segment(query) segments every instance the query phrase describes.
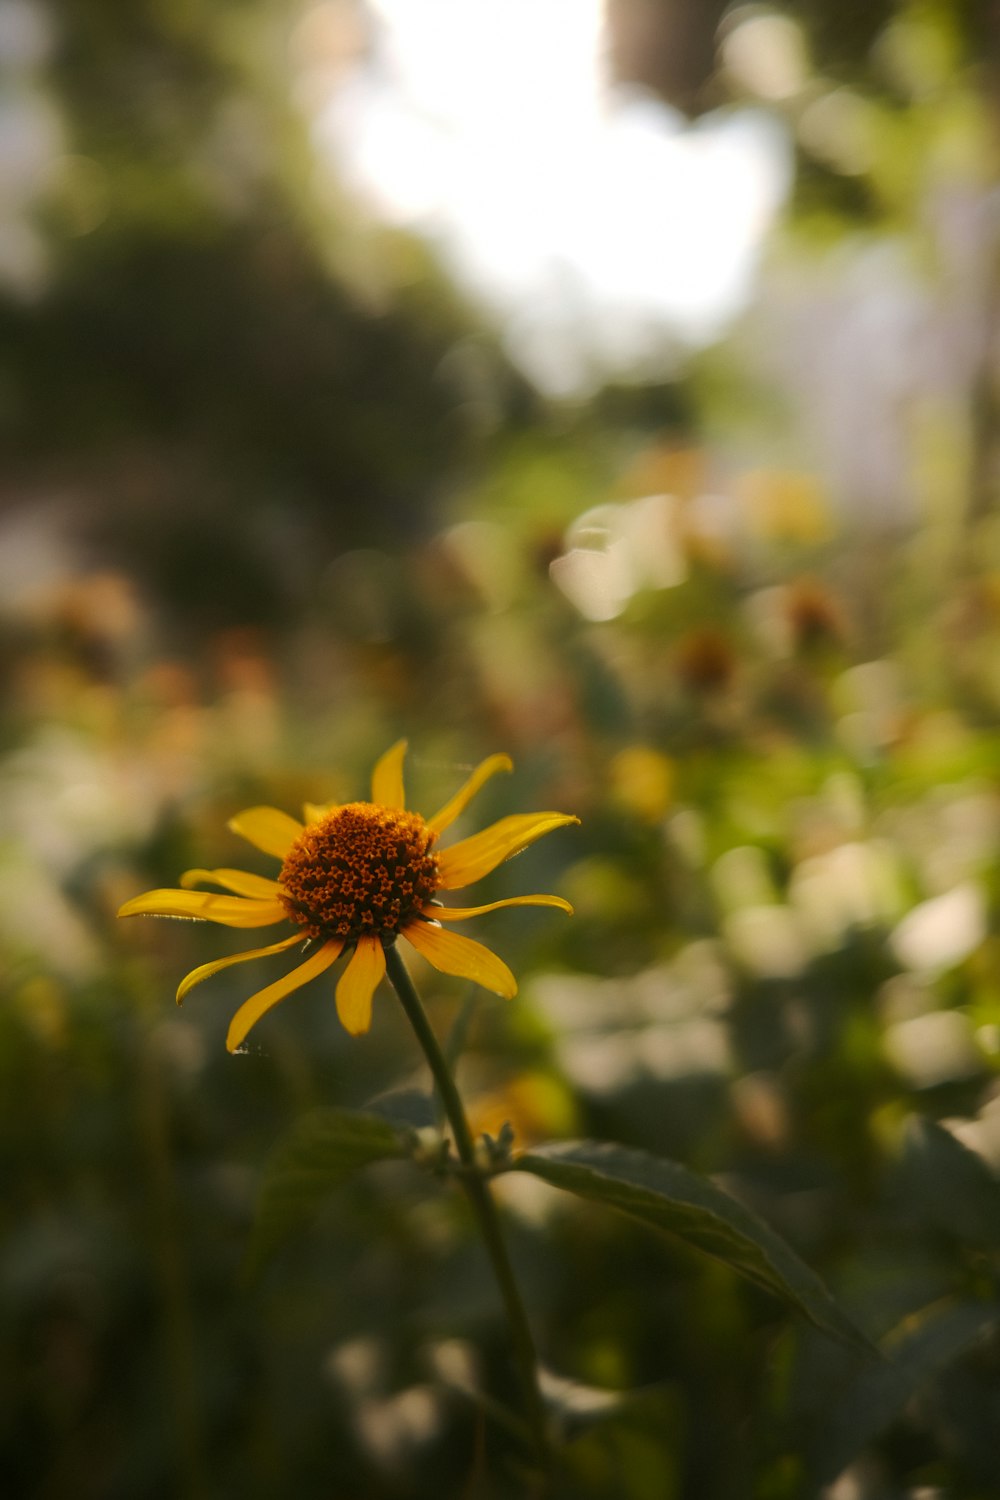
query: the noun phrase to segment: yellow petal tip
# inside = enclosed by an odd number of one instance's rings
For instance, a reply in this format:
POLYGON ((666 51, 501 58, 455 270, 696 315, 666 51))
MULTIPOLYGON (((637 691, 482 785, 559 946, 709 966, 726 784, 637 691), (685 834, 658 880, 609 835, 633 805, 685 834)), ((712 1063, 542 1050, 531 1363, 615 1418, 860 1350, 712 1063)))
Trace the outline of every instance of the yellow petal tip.
POLYGON ((363 1025, 355 1026, 346 1024, 342 1021, 345 1030, 351 1037, 358 1037, 366 1035, 370 1031, 371 1025, 370 1020, 363 1025))
POLYGON ((132 916, 144 914, 150 914, 143 905, 144 900, 144 896, 137 896, 127 901, 120 906, 116 915, 120 918, 126 918, 132 916))

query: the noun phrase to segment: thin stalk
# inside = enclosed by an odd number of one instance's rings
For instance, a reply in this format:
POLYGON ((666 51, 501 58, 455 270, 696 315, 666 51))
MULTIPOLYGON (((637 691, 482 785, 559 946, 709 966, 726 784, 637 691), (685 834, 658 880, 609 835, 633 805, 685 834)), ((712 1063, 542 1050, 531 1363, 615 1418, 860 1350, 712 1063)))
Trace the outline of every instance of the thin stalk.
POLYGON ((457 1087, 415 987, 395 944, 386 949, 387 973, 413 1029, 433 1075, 451 1129, 459 1159, 467 1171, 460 1177, 479 1225, 502 1298, 510 1330, 514 1358, 521 1381, 533 1440, 544 1473, 550 1470, 550 1457, 544 1410, 538 1382, 538 1359, 528 1319, 506 1248, 494 1200, 476 1159, 473 1138, 457 1087))
POLYGON ((140 1044, 137 1101, 139 1133, 145 1160, 152 1234, 164 1313, 163 1330, 176 1435, 177 1458, 183 1472, 183 1491, 188 1500, 206 1500, 210 1492, 205 1470, 195 1375, 197 1363, 190 1291, 177 1230, 177 1207, 168 1131, 168 1108, 162 1075, 148 1028, 144 1030, 140 1044))

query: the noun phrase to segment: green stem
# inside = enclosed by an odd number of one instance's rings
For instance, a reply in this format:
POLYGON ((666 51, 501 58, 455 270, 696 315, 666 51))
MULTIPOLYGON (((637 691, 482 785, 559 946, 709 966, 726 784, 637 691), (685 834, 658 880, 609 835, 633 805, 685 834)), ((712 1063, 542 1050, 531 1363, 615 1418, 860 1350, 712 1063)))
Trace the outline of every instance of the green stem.
POLYGON ((494 1199, 476 1158, 473 1138, 458 1090, 418 994, 395 944, 386 949, 387 975, 398 996, 432 1072, 454 1139, 456 1150, 465 1170, 461 1179, 478 1222, 502 1298, 510 1330, 514 1358, 522 1384, 532 1436, 543 1471, 547 1472, 551 1464, 544 1409, 538 1382, 538 1363, 533 1337, 502 1234, 494 1199))
POLYGON ((163 1306, 163 1328, 177 1441, 176 1452, 184 1474, 184 1492, 189 1500, 206 1500, 211 1491, 205 1472, 195 1376, 197 1363, 190 1291, 177 1231, 177 1206, 163 1078, 148 1027, 143 1032, 139 1055, 137 1104, 139 1131, 145 1159, 145 1177, 150 1197, 151 1227, 163 1306))

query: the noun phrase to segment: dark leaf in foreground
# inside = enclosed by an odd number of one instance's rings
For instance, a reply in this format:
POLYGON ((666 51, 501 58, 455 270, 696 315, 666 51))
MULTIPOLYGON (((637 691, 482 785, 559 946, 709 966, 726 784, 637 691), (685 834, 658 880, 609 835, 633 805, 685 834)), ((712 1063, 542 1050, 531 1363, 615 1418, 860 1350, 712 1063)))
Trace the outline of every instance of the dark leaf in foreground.
POLYGON ((333 1108, 320 1108, 305 1114, 274 1148, 265 1165, 249 1259, 249 1270, 256 1270, 293 1231, 314 1216, 332 1189, 362 1168, 377 1161, 411 1155, 413 1133, 378 1115, 333 1108))
POLYGON ((722 1262, 792 1306, 824 1332, 868 1356, 878 1353, 829 1294, 822 1282, 776 1232, 716 1185, 678 1164, 635 1150, 593 1142, 568 1142, 542 1147, 518 1158, 512 1169, 527 1172, 575 1195, 622 1211, 652 1226, 675 1235, 722 1262))
POLYGON ((832 1483, 860 1452, 898 1417, 906 1405, 935 1374, 944 1369, 1000 1320, 1000 1306, 995 1303, 950 1303, 938 1305, 919 1318, 910 1318, 885 1347, 888 1358, 877 1367, 867 1366, 856 1377, 815 1444, 809 1468, 816 1487, 832 1483))
POLYGON ((916 1117, 908 1122, 903 1147, 902 1171, 903 1179, 921 1219, 955 1239, 987 1251, 1000 1250, 1000 1184, 981 1157, 963 1144, 947 1129, 931 1120, 916 1117))

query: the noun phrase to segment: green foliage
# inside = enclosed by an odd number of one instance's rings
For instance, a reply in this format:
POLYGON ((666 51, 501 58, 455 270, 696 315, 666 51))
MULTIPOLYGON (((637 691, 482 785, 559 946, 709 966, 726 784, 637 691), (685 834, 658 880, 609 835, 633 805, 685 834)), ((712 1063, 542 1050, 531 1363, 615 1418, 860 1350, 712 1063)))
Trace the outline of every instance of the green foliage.
POLYGON ((986 1166, 981 1156, 963 1146, 949 1130, 926 1118, 915 1117, 908 1121, 899 1170, 905 1186, 906 1198, 922 1225, 973 1251, 1000 1254, 1000 1181, 986 1166))
POLYGON ((964 1352, 985 1341, 1000 1323, 1000 1303, 949 1303, 934 1306, 908 1322, 886 1346, 886 1361, 861 1371, 839 1394, 836 1406, 823 1423, 807 1466, 812 1486, 817 1488, 830 1483, 876 1438, 882 1434, 915 1397, 924 1396, 932 1380, 953 1365, 964 1352))
POLYGON ((730 1195, 678 1164, 607 1143, 569 1142, 539 1148, 518 1158, 512 1170, 527 1172, 577 1196, 626 1213, 651 1226, 675 1234, 781 1299, 832 1337, 872 1357, 875 1352, 817 1278, 773 1231, 730 1195))
POLYGON ((328 1198, 333 1189, 363 1167, 381 1161, 412 1155, 413 1139, 381 1116, 327 1107, 308 1112, 275 1147, 264 1168, 250 1258, 251 1267, 260 1267, 292 1233, 303 1228, 328 1198))

